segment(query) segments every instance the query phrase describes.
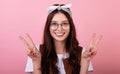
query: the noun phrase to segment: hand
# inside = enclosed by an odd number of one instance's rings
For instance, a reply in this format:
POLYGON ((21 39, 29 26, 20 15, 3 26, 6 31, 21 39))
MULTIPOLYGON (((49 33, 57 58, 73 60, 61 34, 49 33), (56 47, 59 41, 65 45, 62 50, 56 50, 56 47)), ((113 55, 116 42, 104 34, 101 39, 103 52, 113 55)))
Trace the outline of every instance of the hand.
POLYGON ((19 36, 20 39, 26 47, 26 51, 28 56, 32 58, 31 59, 33 60, 34 63, 35 61, 40 62, 41 60, 41 53, 40 52, 36 47, 32 39, 29 34, 26 34, 26 36, 28 40, 27 42, 22 36, 19 36), (29 41, 29 42, 28 43, 28 41, 29 41))
POLYGON ((90 43, 85 51, 82 55, 82 58, 81 59, 86 61, 89 62, 90 62, 91 58, 92 60, 93 58, 97 53, 98 49, 97 46, 100 41, 102 37, 102 34, 100 37, 96 38, 96 34, 93 34, 91 39, 90 42, 90 43))

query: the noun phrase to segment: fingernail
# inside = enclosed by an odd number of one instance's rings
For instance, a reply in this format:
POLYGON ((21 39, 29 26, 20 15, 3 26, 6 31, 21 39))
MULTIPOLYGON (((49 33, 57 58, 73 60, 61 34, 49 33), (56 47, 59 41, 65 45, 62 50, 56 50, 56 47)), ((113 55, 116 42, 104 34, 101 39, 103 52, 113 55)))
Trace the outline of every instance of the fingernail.
POLYGON ((96 52, 91 52, 91 55, 94 55, 95 53, 96 52))
POLYGON ((35 55, 35 54, 32 50, 30 53, 31 55, 35 55))

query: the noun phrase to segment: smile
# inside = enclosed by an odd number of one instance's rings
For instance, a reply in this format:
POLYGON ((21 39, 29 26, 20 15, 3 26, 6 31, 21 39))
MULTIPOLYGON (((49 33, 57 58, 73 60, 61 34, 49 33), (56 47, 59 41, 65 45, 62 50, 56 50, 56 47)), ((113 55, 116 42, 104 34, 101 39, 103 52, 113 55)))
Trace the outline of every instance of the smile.
POLYGON ((58 36, 62 36, 66 33, 54 33, 58 36))

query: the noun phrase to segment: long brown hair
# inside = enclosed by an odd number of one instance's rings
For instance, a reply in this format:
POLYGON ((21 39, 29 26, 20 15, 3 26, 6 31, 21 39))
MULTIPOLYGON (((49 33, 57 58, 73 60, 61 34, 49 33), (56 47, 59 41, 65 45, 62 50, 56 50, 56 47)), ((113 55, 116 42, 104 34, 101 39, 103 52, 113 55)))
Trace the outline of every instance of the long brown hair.
MULTIPOLYGON (((68 52, 70 56, 69 57, 69 64, 71 65, 72 73, 73 74, 79 74, 80 70, 80 62, 78 58, 79 54, 80 52, 81 54, 82 48, 83 47, 80 47, 77 39, 76 38, 76 32, 72 17, 68 13, 63 10, 56 10, 58 9, 55 10, 48 15, 47 20, 45 25, 43 39, 44 37, 43 41, 43 45, 40 46, 41 53, 42 55, 41 66, 42 74, 49 74, 51 69, 53 73, 54 74, 58 74, 59 72, 58 67, 56 65, 58 58, 55 50, 55 46, 54 45, 52 36, 50 34, 50 29, 49 31, 51 21, 55 14, 59 12, 63 13, 67 18, 70 24, 70 32, 67 38, 66 43, 66 48, 67 54, 68 52)), ((60 5, 61 6, 65 4, 53 4, 56 6, 60 5)))

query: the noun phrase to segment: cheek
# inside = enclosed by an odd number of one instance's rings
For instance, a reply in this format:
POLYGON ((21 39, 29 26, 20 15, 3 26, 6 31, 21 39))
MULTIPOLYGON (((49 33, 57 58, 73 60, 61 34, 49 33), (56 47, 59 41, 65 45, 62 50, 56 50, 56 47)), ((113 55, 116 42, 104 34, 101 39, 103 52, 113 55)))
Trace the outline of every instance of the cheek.
POLYGON ((66 30, 67 36, 68 36, 70 32, 70 28, 66 30))
POLYGON ((70 33, 70 26, 68 29, 68 33, 70 33))
POLYGON ((53 33, 55 32, 51 29, 49 29, 51 37, 52 36, 53 38, 53 33))

